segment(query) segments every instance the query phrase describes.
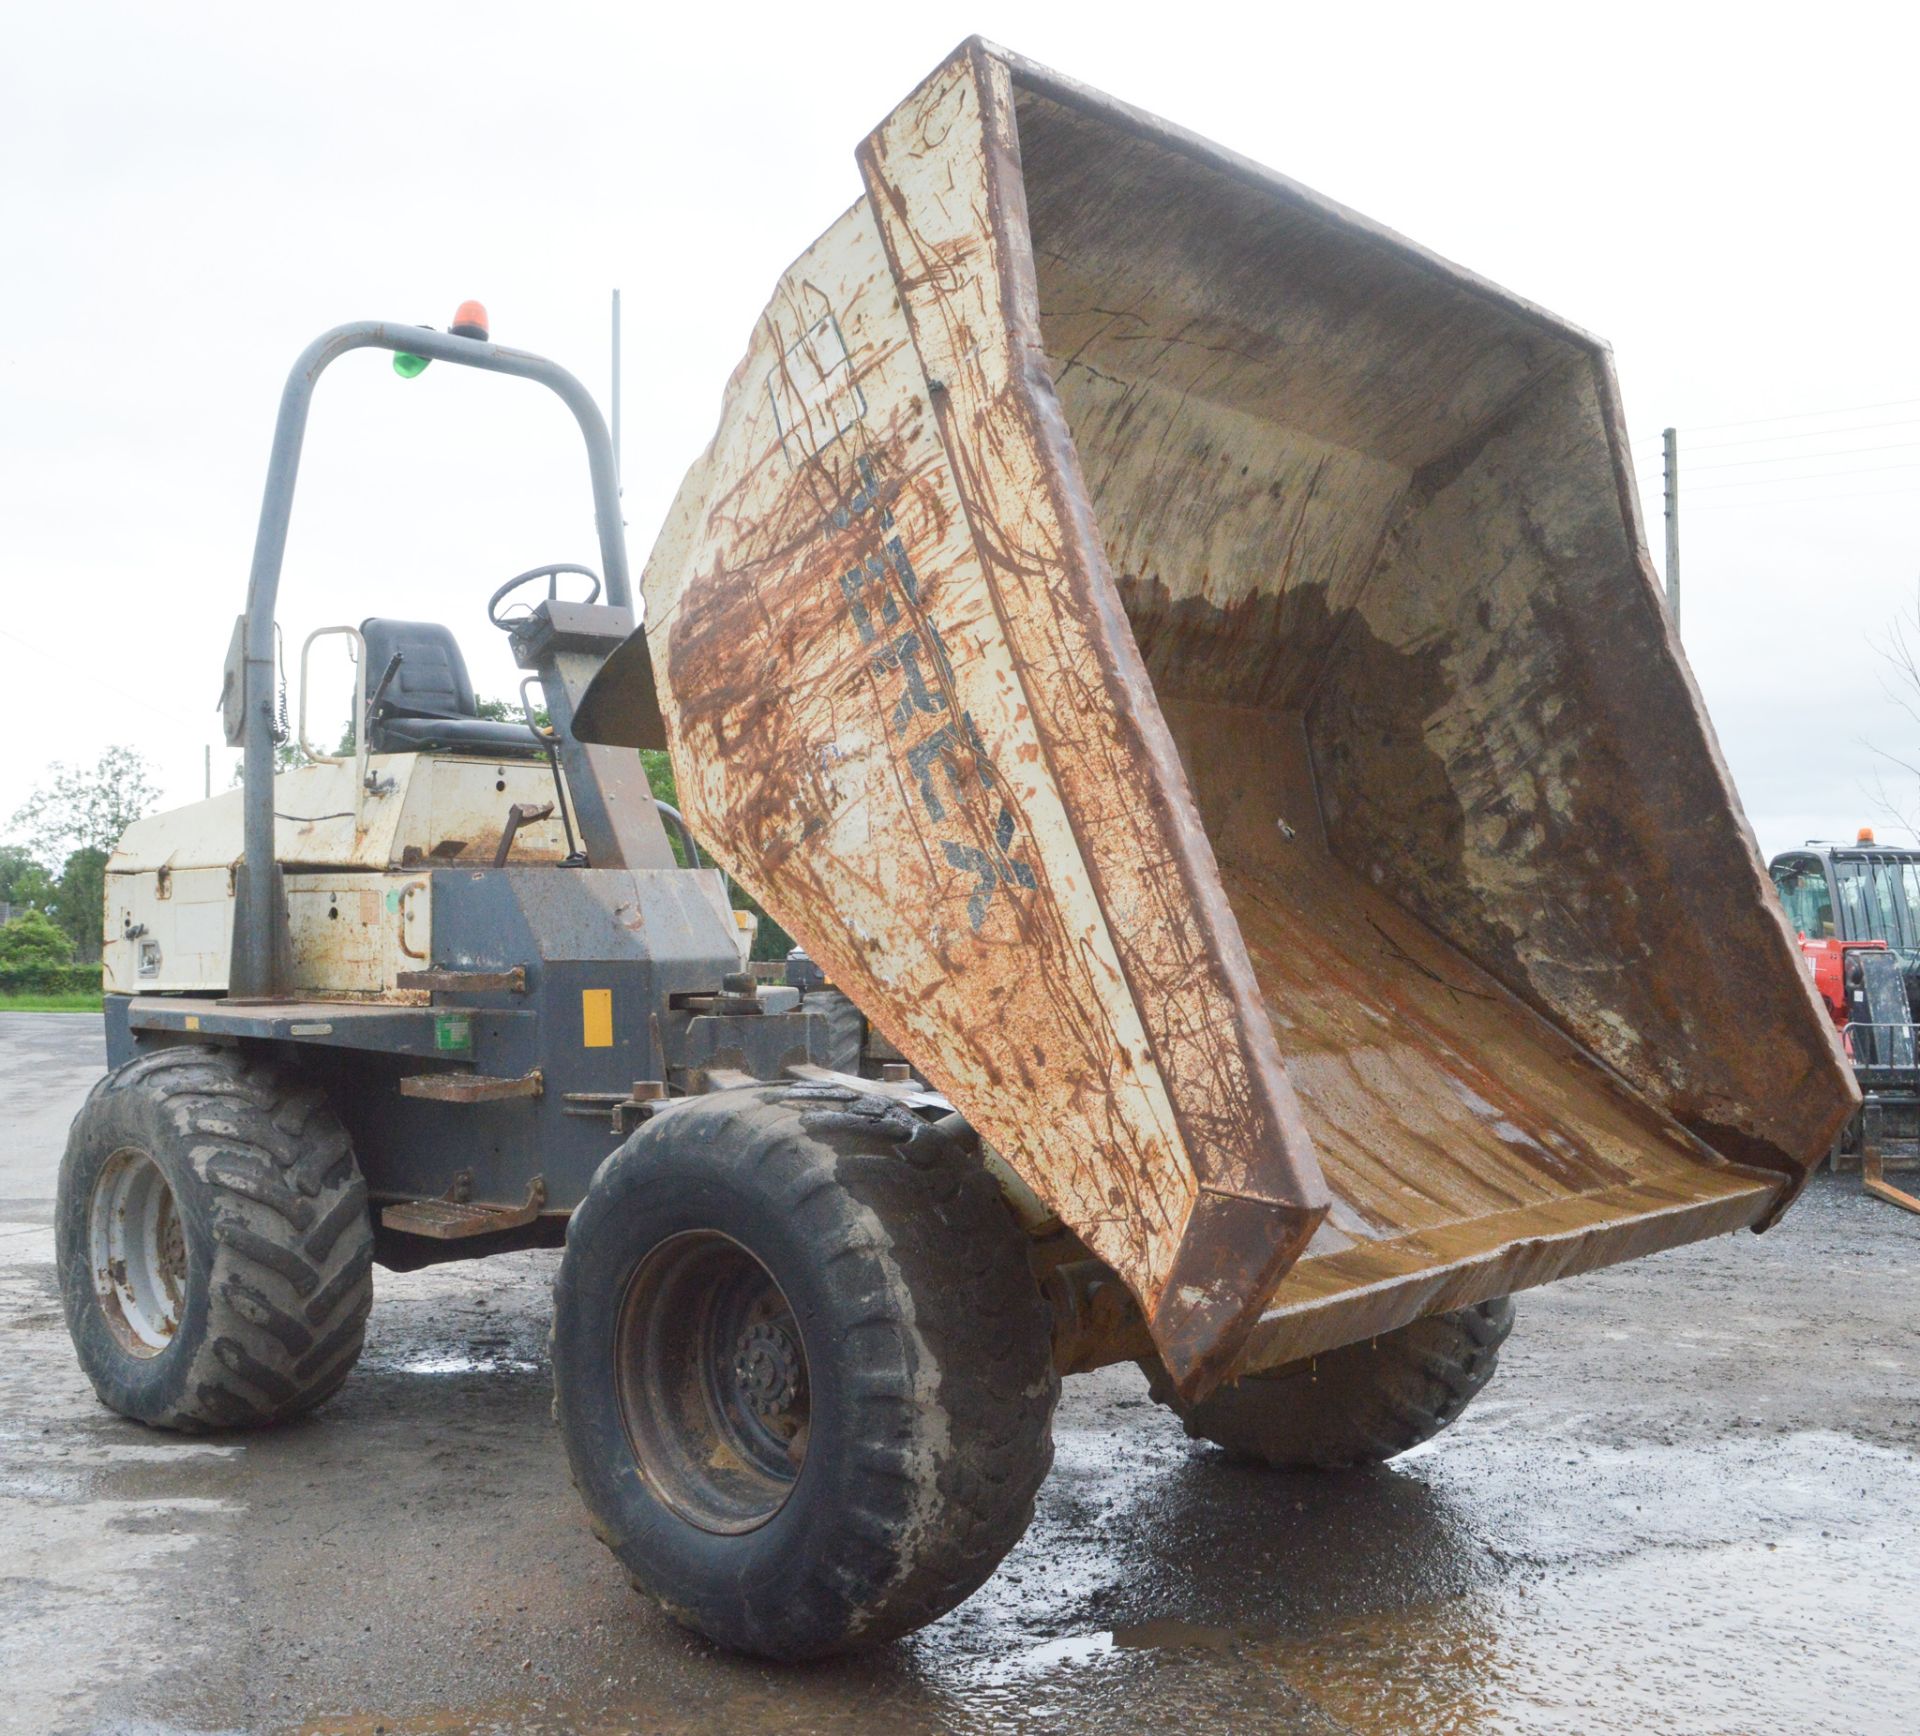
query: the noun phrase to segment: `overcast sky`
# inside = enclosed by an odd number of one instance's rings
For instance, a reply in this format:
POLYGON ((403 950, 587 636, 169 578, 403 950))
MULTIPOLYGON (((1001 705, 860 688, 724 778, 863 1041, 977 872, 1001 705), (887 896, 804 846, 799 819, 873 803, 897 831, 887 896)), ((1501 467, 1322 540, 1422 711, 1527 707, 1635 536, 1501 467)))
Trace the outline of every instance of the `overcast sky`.
MULTIPOLYGON (((45 767, 128 742, 157 763, 171 803, 197 797, 209 742, 219 788, 231 771, 212 710, 231 622, 242 603, 275 403, 292 357, 320 329, 360 316, 446 325, 461 298, 484 299, 499 340, 552 355, 605 395, 609 287, 626 301, 626 505, 636 571, 780 270, 860 192, 854 145, 961 37, 975 30, 1292 175, 1606 337, 1615 347, 1652 534, 1659 538, 1659 429, 1679 426, 1685 467, 1684 628, 1693 664, 1764 850, 1873 820, 1874 743, 1920 756, 1919 728, 1885 698, 1874 643, 1920 585, 1920 355, 1916 346, 1914 8, 1011 5, 851 7, 25 5, 0 10, 0 643, 14 715, 0 770, 0 823, 45 767)), ((482 692, 510 693, 518 679, 482 605, 501 578, 548 559, 597 560, 579 442, 563 409, 538 389, 442 366, 409 383, 370 351, 338 363, 316 398, 281 596, 290 654, 311 626, 377 612, 446 620, 462 638, 482 692)))

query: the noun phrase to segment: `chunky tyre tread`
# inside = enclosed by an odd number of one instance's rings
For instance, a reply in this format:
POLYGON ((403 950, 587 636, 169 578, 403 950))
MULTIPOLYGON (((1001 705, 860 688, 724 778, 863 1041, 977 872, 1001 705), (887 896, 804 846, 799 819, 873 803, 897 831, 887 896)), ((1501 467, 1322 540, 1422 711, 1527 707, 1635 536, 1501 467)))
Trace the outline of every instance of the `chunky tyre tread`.
POLYGON ((1424 1318, 1392 1332, 1222 1387, 1195 1405, 1183 1401, 1158 1361, 1143 1362, 1153 1399, 1177 1412, 1191 1438, 1210 1440, 1236 1458, 1278 1469, 1337 1469, 1384 1462, 1439 1434, 1456 1420, 1492 1377, 1515 1318, 1511 1299, 1499 1298, 1475 1306, 1424 1318))
MULTIPOLYGON (((743 1089, 669 1111, 607 1162, 573 1223, 557 1288, 554 1347, 556 1407, 576 1480, 600 1534, 639 1586, 677 1620, 732 1648, 783 1659, 813 1657, 887 1641, 938 1618, 979 1587, 1026 1529, 1052 1457, 1051 1418, 1057 1396, 1048 1311, 1028 1262, 1023 1238, 992 1178, 967 1151, 886 1098, 814 1083, 743 1089), (598 1248, 626 1231, 635 1263, 655 1236, 647 1215, 714 1179, 767 1223, 793 1226, 816 1305, 807 1354, 831 1359, 842 1420, 814 1419, 814 1448, 785 1509, 747 1539, 703 1540, 656 1505, 624 1452, 619 1467, 604 1462, 611 1433, 588 1388, 609 1383, 586 1343, 587 1284, 608 1281, 598 1248)), ((792 1294, 793 1276, 742 1235, 792 1294)))
POLYGON ((148 1424, 187 1432, 263 1426, 302 1414, 336 1392, 359 1356, 372 1297, 372 1240, 367 1195, 344 1131, 321 1090, 270 1063, 249 1060, 237 1050, 181 1045, 138 1057, 97 1084, 74 1123, 62 1172, 59 1257, 68 1316, 84 1365, 103 1403, 148 1424), (204 1285, 204 1306, 189 1304, 176 1341, 154 1359, 136 1359, 117 1346, 100 1320, 88 1268, 87 1227, 92 1176, 110 1152, 133 1143, 148 1149, 168 1175, 187 1232, 191 1288, 204 1285))
POLYGON ((804 1010, 822 1015, 826 1026, 826 1046, 822 1064, 830 1069, 858 1076, 863 1070, 867 1029, 864 1014, 851 999, 836 988, 813 989, 804 999, 804 1010))

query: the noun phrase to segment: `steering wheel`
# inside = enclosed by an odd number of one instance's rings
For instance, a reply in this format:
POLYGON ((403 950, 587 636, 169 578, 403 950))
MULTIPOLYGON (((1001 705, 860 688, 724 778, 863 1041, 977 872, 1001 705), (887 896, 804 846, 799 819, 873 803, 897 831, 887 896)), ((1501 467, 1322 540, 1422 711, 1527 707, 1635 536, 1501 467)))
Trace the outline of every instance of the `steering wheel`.
POLYGON ((531 610, 526 604, 519 605, 524 613, 517 615, 506 615, 501 606, 511 594, 534 581, 544 578, 548 579, 548 600, 557 600, 557 585, 559 576, 573 574, 582 575, 591 581, 592 591, 581 601, 591 604, 599 599, 602 590, 601 579, 590 567, 572 563, 556 563, 529 570, 513 577, 495 591, 488 601, 488 618, 491 624, 505 631, 512 631, 531 610))

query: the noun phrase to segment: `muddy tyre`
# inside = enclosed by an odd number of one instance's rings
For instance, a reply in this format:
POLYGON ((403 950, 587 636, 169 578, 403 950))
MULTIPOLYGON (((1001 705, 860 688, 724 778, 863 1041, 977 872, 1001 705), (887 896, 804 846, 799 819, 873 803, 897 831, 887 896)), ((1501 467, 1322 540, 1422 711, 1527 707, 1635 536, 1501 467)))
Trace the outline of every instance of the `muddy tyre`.
POLYGON ((552 1345, 556 1421, 596 1532, 669 1616, 728 1648, 795 1661, 886 1641, 941 1616, 981 1585, 1024 1531, 1051 1460, 1051 1417, 1057 1393, 1046 1308, 1009 1208, 975 1157, 886 1098, 824 1083, 740 1089, 684 1103, 655 1118, 605 1164, 572 1221, 557 1286, 552 1345))
POLYGON ((1439 1434, 1456 1420, 1493 1375, 1515 1316, 1511 1299, 1501 1298, 1469 1308, 1424 1318, 1379 1337, 1243 1379, 1191 1405, 1180 1399, 1159 1362, 1142 1362, 1153 1398, 1179 1414, 1190 1437, 1211 1441, 1236 1458, 1278 1469, 1337 1469, 1384 1462, 1439 1434))
POLYGON ((371 1299, 371 1233, 366 1192, 345 1133, 320 1091, 272 1064, 248 1061, 236 1050, 181 1045, 134 1059, 98 1083, 73 1122, 60 1174, 56 1219, 56 1252, 66 1318, 82 1366, 103 1404, 144 1424, 185 1431, 258 1427, 304 1413, 337 1391, 359 1355, 371 1299))
POLYGON ((864 1015, 850 998, 836 989, 826 988, 808 993, 803 1004, 806 1011, 822 1014, 826 1028, 826 1046, 822 1064, 833 1070, 860 1077, 864 1070, 867 1029, 864 1015))

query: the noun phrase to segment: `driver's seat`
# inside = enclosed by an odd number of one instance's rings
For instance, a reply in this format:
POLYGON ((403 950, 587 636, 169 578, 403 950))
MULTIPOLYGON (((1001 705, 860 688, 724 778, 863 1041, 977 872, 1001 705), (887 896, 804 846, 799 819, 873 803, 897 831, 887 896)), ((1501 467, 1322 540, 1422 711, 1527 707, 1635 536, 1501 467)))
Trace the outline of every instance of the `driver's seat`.
POLYGON ((478 718, 475 696, 461 650, 449 629, 438 624, 371 618, 361 623, 370 689, 379 685, 396 655, 401 661, 381 692, 369 729, 369 750, 374 753, 404 753, 433 749, 490 756, 528 757, 544 752, 526 724, 478 718))

